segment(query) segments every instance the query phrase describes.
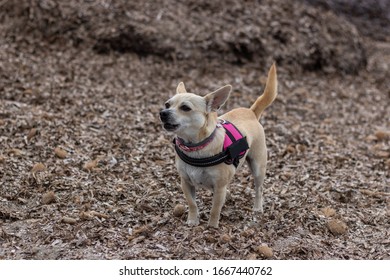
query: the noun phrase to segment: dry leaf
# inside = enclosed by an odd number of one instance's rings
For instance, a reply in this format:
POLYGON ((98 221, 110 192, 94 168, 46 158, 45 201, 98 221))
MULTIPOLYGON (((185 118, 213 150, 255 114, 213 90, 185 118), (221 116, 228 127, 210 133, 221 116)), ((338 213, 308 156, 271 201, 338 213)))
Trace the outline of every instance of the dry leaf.
POLYGON ((326 225, 327 225, 328 229, 335 235, 340 235, 346 233, 346 232, 348 228, 346 224, 342 221, 335 219, 331 219, 333 220, 328 221, 326 225))
POLYGON ((133 235, 145 234, 149 233, 151 229, 150 226, 146 225, 144 226, 143 226, 134 230, 133 231, 133 235))
POLYGON ((56 156, 61 159, 62 159, 66 158, 68 154, 67 151, 66 151, 63 149, 59 147, 56 147, 54 151, 56 156))
POLYGON ((174 209, 173 211, 173 215, 176 217, 181 217, 185 212, 185 206, 181 204, 177 204, 174 209))
POLYGON ((32 95, 34 92, 34 90, 30 88, 26 88, 24 91, 25 94, 32 95))
POLYGON ((227 243, 231 241, 231 237, 227 234, 223 234, 220 239, 222 243, 227 243))
POLYGON ((267 258, 271 258, 273 255, 273 250, 269 247, 266 245, 261 245, 256 248, 256 250, 257 252, 267 258))
POLYGON ((97 212, 92 210, 92 211, 89 212, 90 214, 99 218, 101 218, 108 219, 109 217, 110 216, 103 213, 97 212))
POLYGON ((93 216, 90 212, 86 211, 84 213, 84 211, 80 213, 80 218, 83 220, 92 220, 93 218, 93 216))
POLYGON ((335 215, 336 214, 336 210, 332 208, 328 207, 324 207, 326 208, 321 209, 321 211, 325 216, 326 217, 331 217, 335 215))
POLYGON ((63 217, 61 221, 68 224, 76 224, 77 222, 77 220, 73 218, 69 217, 65 217, 67 216, 63 217))
POLYGON ((283 172, 280 176, 280 177, 283 181, 287 181, 293 177, 295 175, 291 172, 283 172))
POLYGON ((365 189, 363 189, 359 191, 361 192, 361 193, 375 197, 379 198, 383 198, 387 196, 390 196, 390 193, 389 192, 385 192, 373 191, 365 189))
MULTIPOLYGON (((211 243, 215 243, 217 241, 215 236, 211 234, 207 234, 204 238, 207 242, 211 243)), ((191 242, 192 244, 195 240, 196 241, 200 238, 198 237, 197 237, 193 239, 192 238, 191 242)))
POLYGON ((42 196, 42 203, 44 204, 48 204, 52 203, 56 201, 56 197, 54 192, 52 191, 50 191, 46 193, 42 196))
POLYGON ((23 151, 19 149, 15 148, 11 149, 8 151, 8 153, 17 157, 19 157, 23 155, 23 151))
POLYGON ((381 158, 390 158, 390 152, 385 151, 381 150, 376 150, 375 153, 375 155, 381 158))
POLYGON ((197 226, 193 228, 192 227, 192 231, 197 234, 199 234, 205 231, 205 228, 202 226, 197 226))
POLYGON ((33 167, 31 171, 33 173, 37 173, 42 172, 46 170, 46 166, 42 163, 36 163, 33 167))
POLYGON ((30 140, 37 134, 37 130, 36 128, 32 128, 29 132, 27 136, 27 140, 29 141, 30 140))
POLYGON ((375 132, 375 136, 379 141, 386 140, 390 138, 390 131, 379 130, 375 132))
POLYGON ((290 144, 286 147, 286 152, 289 153, 296 153, 296 149, 294 145, 290 144))
POLYGON ((86 162, 83 166, 83 169, 86 170, 90 171, 94 169, 97 165, 99 161, 100 160, 96 159, 94 160, 86 162))

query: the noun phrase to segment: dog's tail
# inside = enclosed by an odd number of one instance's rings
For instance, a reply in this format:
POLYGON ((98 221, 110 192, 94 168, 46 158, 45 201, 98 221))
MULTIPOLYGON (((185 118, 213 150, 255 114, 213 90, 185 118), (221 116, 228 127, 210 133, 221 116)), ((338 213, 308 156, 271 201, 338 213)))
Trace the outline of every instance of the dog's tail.
POLYGON ((269 71, 265 89, 263 93, 255 102, 250 108, 254 113, 256 115, 257 119, 260 119, 261 115, 265 108, 269 106, 275 99, 277 95, 277 76, 275 62, 271 67, 269 71))

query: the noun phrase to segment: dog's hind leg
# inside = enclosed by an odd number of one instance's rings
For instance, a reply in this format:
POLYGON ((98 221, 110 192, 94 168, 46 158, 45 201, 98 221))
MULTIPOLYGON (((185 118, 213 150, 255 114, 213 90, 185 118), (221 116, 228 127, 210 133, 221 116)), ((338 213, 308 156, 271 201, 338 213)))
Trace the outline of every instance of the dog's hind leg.
POLYGON ((254 211, 262 213, 263 211, 263 186, 264 180, 266 173, 266 150, 264 149, 262 154, 255 153, 252 155, 248 155, 246 159, 251 170, 251 172, 254 178, 255 191, 254 206, 254 211))
POLYGON ((191 226, 195 226, 199 224, 199 218, 198 209, 195 198, 195 187, 190 184, 185 180, 181 177, 181 187, 186 198, 189 207, 189 211, 187 220, 187 224, 191 226))

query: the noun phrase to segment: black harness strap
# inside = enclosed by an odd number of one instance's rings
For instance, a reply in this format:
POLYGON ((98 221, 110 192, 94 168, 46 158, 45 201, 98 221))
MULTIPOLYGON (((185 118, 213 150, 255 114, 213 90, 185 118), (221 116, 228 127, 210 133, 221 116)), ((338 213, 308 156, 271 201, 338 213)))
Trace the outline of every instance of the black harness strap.
POLYGON ((196 158, 190 157, 180 150, 180 149, 176 144, 175 147, 176 152, 180 158, 182 160, 186 163, 197 167, 207 167, 219 164, 224 162, 228 159, 228 155, 225 151, 213 156, 204 158, 196 158))
POLYGON ((182 151, 176 143, 175 139, 172 141, 175 145, 175 150, 181 160, 190 165, 198 167, 207 167, 224 163, 229 164, 227 165, 233 164, 237 168, 239 164, 239 160, 245 155, 245 153, 249 148, 246 138, 247 137, 243 137, 237 140, 234 137, 231 132, 227 129, 225 129, 226 134, 231 140, 232 144, 223 151, 213 156, 204 158, 194 158, 187 155, 182 151))

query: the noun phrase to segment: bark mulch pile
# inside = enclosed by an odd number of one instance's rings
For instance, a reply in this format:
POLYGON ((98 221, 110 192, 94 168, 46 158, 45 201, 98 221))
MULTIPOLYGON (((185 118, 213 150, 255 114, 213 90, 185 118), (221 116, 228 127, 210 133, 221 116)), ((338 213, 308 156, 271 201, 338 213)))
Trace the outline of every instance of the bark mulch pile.
POLYGON ((315 1, 290 1, 274 0, 252 1, 100 1, 8 0, 0 3, 0 259, 353 259, 388 259, 390 255, 390 68, 390 43, 386 18, 378 25, 364 25, 315 1), (231 195, 223 209, 219 230, 206 227, 213 195, 204 189, 197 192, 202 223, 193 229, 185 224, 187 207, 174 166, 174 152, 171 142, 172 136, 162 130, 158 117, 165 100, 174 93, 177 83, 183 80, 190 91, 204 94, 228 83, 233 85, 233 94, 221 112, 240 106, 250 106, 263 90, 266 71, 274 60, 278 64, 279 94, 274 104, 266 110, 261 120, 265 128, 269 159, 265 188, 265 207, 263 216, 253 216, 253 180, 247 167, 239 171, 230 188, 231 195))

